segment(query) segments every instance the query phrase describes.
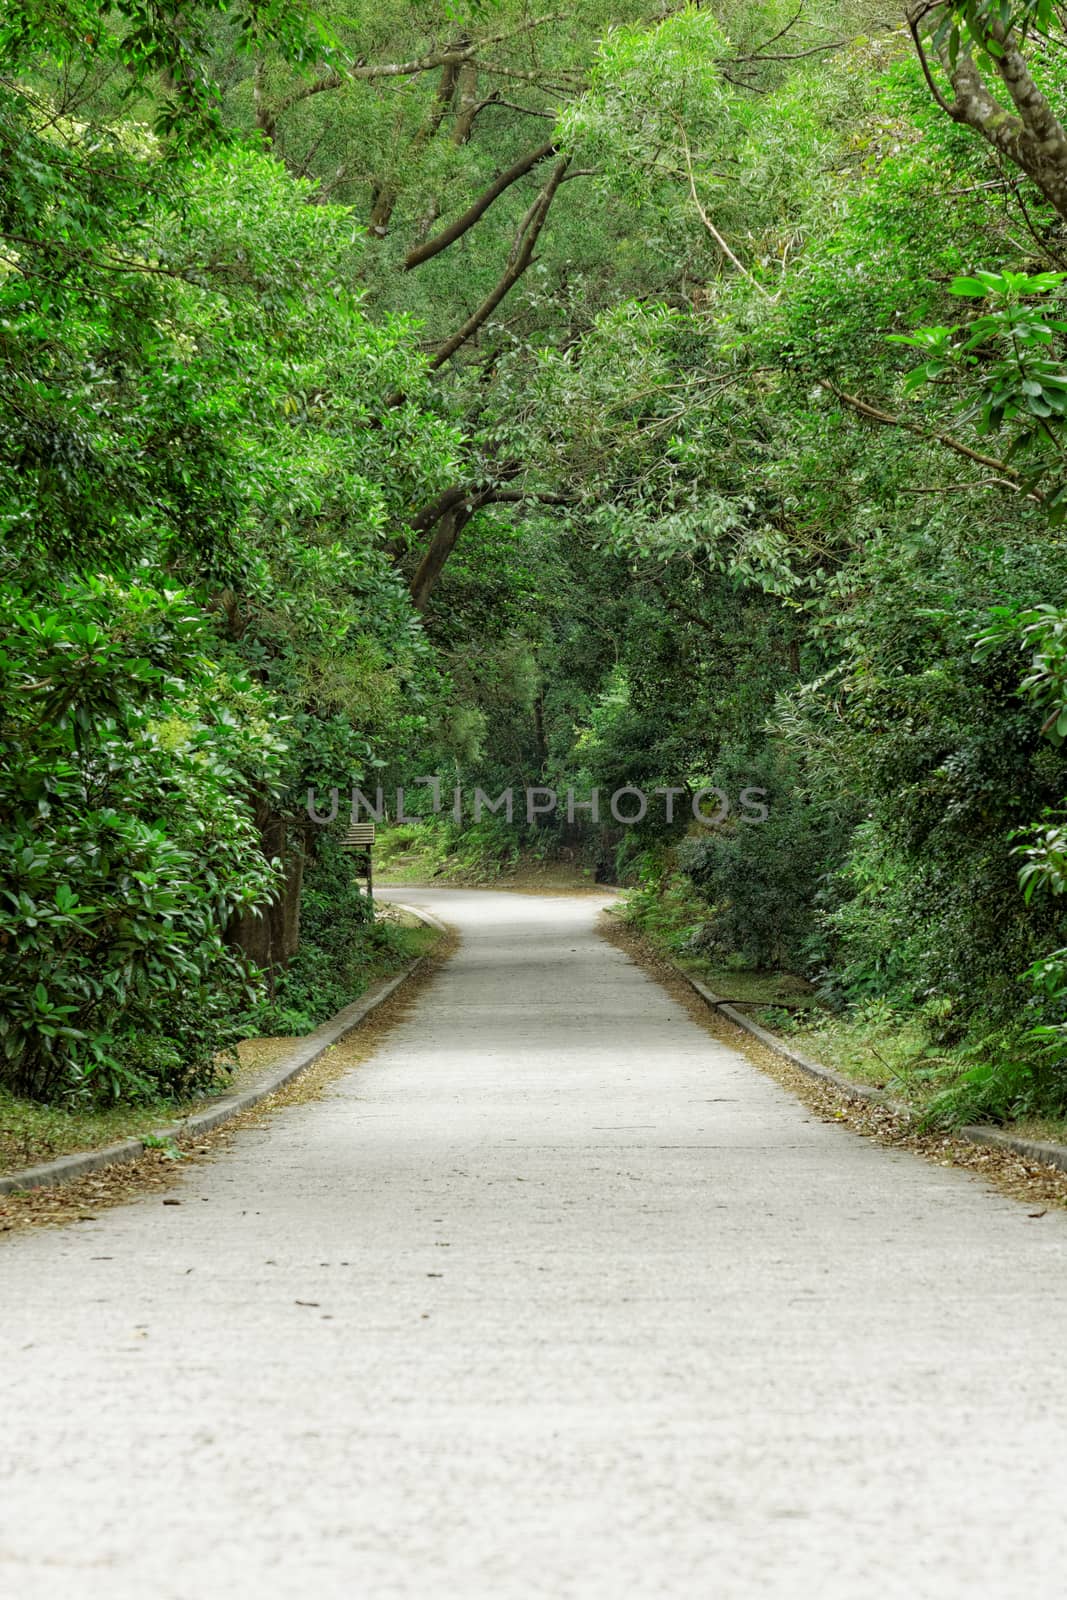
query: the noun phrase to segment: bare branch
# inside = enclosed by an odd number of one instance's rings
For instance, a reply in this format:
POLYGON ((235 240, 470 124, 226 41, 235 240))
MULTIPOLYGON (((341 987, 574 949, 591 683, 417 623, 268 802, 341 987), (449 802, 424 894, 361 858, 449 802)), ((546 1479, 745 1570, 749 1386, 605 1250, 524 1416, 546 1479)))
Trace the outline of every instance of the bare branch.
POLYGON ((449 486, 408 519, 408 525, 414 532, 425 532, 432 528, 448 511, 467 501, 469 509, 476 509, 490 503, 514 503, 533 502, 554 505, 574 504, 573 498, 553 492, 526 488, 508 488, 503 485, 513 479, 521 469, 517 460, 499 469, 503 481, 499 484, 473 483, 449 486))
POLYGON ((460 147, 469 141, 477 113, 478 97, 478 65, 473 59, 464 62, 457 70, 458 94, 459 103, 450 136, 451 141, 455 146, 460 147))
MULTIPOLYGON (((426 145, 435 138, 454 99, 460 69, 450 62, 442 67, 439 82, 429 111, 408 145, 408 162, 412 161, 426 145)), ((382 183, 374 199, 369 220, 369 231, 378 238, 387 234, 392 215, 400 193, 400 184, 394 179, 382 183)), ((465 41, 460 41, 461 48, 465 41)))
POLYGON ((1002 46, 1003 54, 994 58, 997 69, 1030 136, 1040 147, 1063 152, 1067 147, 1067 135, 1046 98, 1034 81, 1022 55, 1001 23, 997 22, 990 29, 992 36, 1002 46))
POLYGON ((779 62, 797 60, 820 54, 834 51, 842 48, 849 43, 849 39, 841 39, 824 44, 815 46, 801 51, 788 53, 768 54, 762 52, 737 58, 728 58, 728 64, 738 66, 768 61, 779 62))
POLYGON ((764 95, 772 92, 769 88, 748 82, 743 78, 734 76, 722 68, 722 77, 733 86, 758 95, 764 95))
POLYGON ((476 114, 491 107, 499 107, 513 110, 520 113, 545 120, 556 121, 556 113, 526 106, 503 99, 498 91, 495 92, 480 102, 476 110, 476 114))
MULTIPOLYGON (((1017 493, 1021 492, 1020 484, 1005 478, 996 476, 989 478, 943 485, 917 486, 898 489, 897 493, 909 495, 942 494, 967 492, 994 487, 1002 487, 1017 493)), ((1040 498, 1030 494, 1031 500, 1040 498)))
POLYGON ((468 484, 448 487, 407 520, 412 531, 424 532, 434 527, 447 512, 478 492, 478 486, 468 484))
POLYGON ((756 54, 761 54, 767 47, 777 42, 792 30, 801 19, 804 11, 804 0, 801 3, 793 17, 781 28, 767 39, 757 50, 756 54))
POLYGON ((411 579, 409 590, 412 603, 416 611, 423 612, 439 577, 453 550, 463 528, 477 509, 475 505, 456 502, 440 519, 411 579))
POLYGON ((953 115, 952 108, 942 94, 933 76, 920 34, 918 15, 908 15, 908 25, 924 76, 931 94, 941 109, 951 117, 953 115))
POLYGON ((1061 269, 1067 269, 1067 260, 1057 252, 1038 231, 1029 210, 1018 180, 1008 183, 1008 190, 1018 205, 1026 227, 1036 245, 1055 266, 1061 269))
POLYGON ((269 113, 273 122, 295 105, 317 94, 342 87, 350 82, 416 76, 441 66, 472 61, 482 49, 508 41, 531 32, 547 24, 562 20, 560 13, 552 13, 529 19, 518 27, 457 47, 453 45, 404 62, 384 63, 359 63, 348 66, 342 71, 332 70, 306 84, 301 85, 282 98, 269 113))
POLYGON ((556 82, 547 79, 538 73, 518 70, 497 64, 481 61, 480 70, 488 76, 500 76, 533 85, 547 91, 551 91, 566 95, 583 92, 587 86, 579 74, 560 72, 557 77, 566 81, 556 82))
POLYGON ((765 297, 771 298, 770 294, 753 276, 736 255, 711 220, 701 202, 696 186, 689 143, 681 118, 676 115, 675 120, 678 125, 682 141, 691 195, 702 222, 723 253, 750 283, 754 285, 765 297))
POLYGON ((526 489, 518 489, 510 490, 500 489, 488 491, 481 499, 481 505, 496 503, 539 504, 554 506, 566 506, 575 504, 574 497, 552 492, 526 489))

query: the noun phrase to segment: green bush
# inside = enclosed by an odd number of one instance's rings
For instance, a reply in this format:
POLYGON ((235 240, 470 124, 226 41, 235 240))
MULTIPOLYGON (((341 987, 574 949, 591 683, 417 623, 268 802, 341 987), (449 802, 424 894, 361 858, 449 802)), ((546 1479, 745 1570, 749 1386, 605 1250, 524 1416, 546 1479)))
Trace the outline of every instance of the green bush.
POLYGON ((678 863, 710 906, 710 917, 704 936, 705 945, 755 968, 782 968, 810 975, 825 966, 828 952, 820 913, 830 877, 848 845, 851 818, 803 787, 797 767, 782 754, 773 752, 740 768, 737 775, 726 771, 723 786, 728 794, 750 786, 764 789, 768 816, 764 822, 729 821, 714 832, 686 838, 678 848, 678 863))
POLYGON ((324 833, 319 837, 317 854, 307 869, 301 907, 301 945, 287 968, 278 975, 271 995, 254 1008, 244 1031, 283 1035, 307 1033, 362 994, 368 986, 370 972, 376 965, 397 963, 403 955, 403 937, 395 924, 371 920, 371 906, 355 880, 352 859, 341 849, 336 836, 324 833))
MULTIPOLYGON (((0 1081, 20 1094, 46 1099, 114 1100, 173 1095, 211 1078, 215 1053, 233 1039, 225 1021, 236 999, 246 1004, 252 978, 224 938, 229 919, 273 893, 274 872, 261 854, 245 768, 256 761, 268 774, 275 746, 223 703, 218 678, 201 661, 207 627, 182 596, 110 581, 56 586, 58 603, 47 612, 30 610, 14 590, 0 600, 5 645, 0 655, 0 1010, 0 1081)), ((251 686, 233 677, 225 691, 248 712, 259 703, 251 686)))

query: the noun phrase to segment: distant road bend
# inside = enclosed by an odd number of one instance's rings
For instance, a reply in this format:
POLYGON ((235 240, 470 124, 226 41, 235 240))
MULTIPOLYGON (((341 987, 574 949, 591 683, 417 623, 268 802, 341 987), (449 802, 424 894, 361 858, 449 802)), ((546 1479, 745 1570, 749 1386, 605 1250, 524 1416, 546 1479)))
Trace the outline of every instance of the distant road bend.
POLYGON ((220 1600, 287 1597, 597 1600, 917 1600, 1062 1600, 1066 1588, 1067 1220, 993 1195, 977 1180, 823 1123, 734 1051, 714 1041, 662 988, 597 935, 598 896, 404 890, 461 930, 462 948, 368 1061, 316 1100, 279 1111, 214 1160, 183 1173, 172 1207, 155 1194, 75 1226, 1 1240, 0 1593, 24 1600, 220 1600))

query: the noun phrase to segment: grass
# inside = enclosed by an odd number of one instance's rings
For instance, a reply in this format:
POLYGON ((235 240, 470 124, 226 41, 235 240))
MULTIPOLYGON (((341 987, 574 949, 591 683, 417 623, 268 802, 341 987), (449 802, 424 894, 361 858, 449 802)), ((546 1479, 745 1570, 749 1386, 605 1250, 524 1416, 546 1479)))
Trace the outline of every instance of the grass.
POLYGON ((427 884, 556 890, 594 886, 594 869, 583 864, 577 851, 558 850, 551 836, 546 836, 543 855, 519 831, 503 833, 498 827, 470 828, 461 834, 440 819, 378 828, 375 844, 375 878, 383 885, 427 884))
POLYGON ((517 843, 489 853, 484 849, 484 841, 465 847, 445 821, 431 820, 425 822, 379 827, 375 838, 374 857, 376 879, 394 885, 441 881, 483 884, 494 882, 519 855, 517 843))
POLYGON ((903 1018, 876 1004, 841 1017, 827 1014, 814 1018, 781 1018, 765 1012, 766 1025, 776 1028, 801 1050, 850 1078, 880 1087, 920 1112, 925 1109, 934 1097, 955 1085, 972 1063, 957 1051, 937 1048, 919 1018, 903 1018))
MULTIPOLYGON (((47 1105, 17 1097, 0 1086, 0 1174, 7 1174, 75 1152, 100 1148, 114 1143, 155 1133, 159 1128, 251 1083, 279 1057, 291 1040, 284 1037, 247 1038, 237 1046, 238 1062, 230 1071, 221 1071, 216 1091, 186 1099, 163 1101, 141 1106, 117 1105, 107 1107, 47 1105)), ((369 985, 397 971, 404 963, 431 952, 441 937, 437 931, 420 922, 396 916, 403 924, 403 937, 395 958, 386 951, 365 970, 369 985)))
POLYGON ((154 1106, 138 1107, 118 1106, 97 1110, 68 1110, 18 1098, 0 1087, 0 1173, 7 1173, 44 1162, 60 1155, 100 1147, 153 1132, 164 1121, 181 1114, 183 1108, 154 1106))
POLYGON ((685 955, 675 958, 677 965, 702 981, 718 998, 741 1006, 803 1012, 818 1008, 818 1001, 812 988, 804 979, 787 972, 740 968, 685 955))
POLYGON ((99 1148, 133 1138, 146 1138, 164 1126, 250 1084, 283 1053, 292 1040, 287 1038, 251 1038, 237 1045, 238 1063, 219 1082, 216 1091, 187 1098, 161 1101, 139 1106, 73 1107, 52 1106, 17 1097, 0 1087, 0 1174, 8 1174, 67 1154, 99 1148))

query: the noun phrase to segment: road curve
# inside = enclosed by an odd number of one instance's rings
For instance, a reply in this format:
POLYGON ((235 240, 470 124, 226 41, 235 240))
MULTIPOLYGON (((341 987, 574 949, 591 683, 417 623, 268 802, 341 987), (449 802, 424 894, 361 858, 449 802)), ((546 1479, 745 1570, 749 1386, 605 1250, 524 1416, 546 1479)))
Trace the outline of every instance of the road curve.
POLYGON ((0 1594, 73 1600, 292 1598, 646 1600, 896 1600, 1062 1600, 1067 1570, 1064 1451, 1067 1410, 1067 1216, 1037 1218, 969 1176, 881 1147, 819 1120, 738 1054, 712 1040, 658 985, 595 934, 597 897, 405 890, 462 930, 462 948, 371 1059, 312 1102, 285 1109, 182 1178, 178 1208, 153 1195, 77 1226, 0 1241, 0 1594))

